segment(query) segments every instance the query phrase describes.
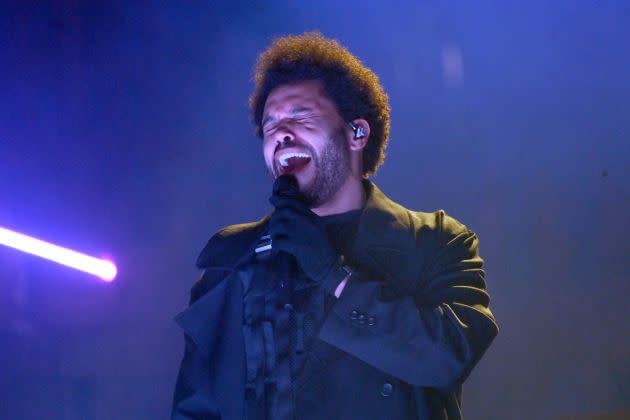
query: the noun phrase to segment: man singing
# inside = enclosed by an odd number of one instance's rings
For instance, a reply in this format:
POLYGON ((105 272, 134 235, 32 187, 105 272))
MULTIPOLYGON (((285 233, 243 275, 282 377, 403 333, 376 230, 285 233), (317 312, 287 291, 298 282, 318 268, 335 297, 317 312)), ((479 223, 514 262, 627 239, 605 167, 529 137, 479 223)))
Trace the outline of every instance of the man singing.
POLYGON ((377 76, 341 45, 316 33, 278 38, 258 59, 250 107, 257 134, 262 140, 262 153, 273 182, 269 199, 275 210, 256 222, 229 226, 214 234, 196 261, 203 273, 192 288, 189 307, 176 318, 185 335, 185 352, 176 384, 172 419, 272 420, 338 419, 342 420, 461 419, 461 386, 499 331, 490 309, 476 234, 442 210, 430 213, 409 210, 389 199, 370 179, 384 161, 390 126, 388 99, 377 76))

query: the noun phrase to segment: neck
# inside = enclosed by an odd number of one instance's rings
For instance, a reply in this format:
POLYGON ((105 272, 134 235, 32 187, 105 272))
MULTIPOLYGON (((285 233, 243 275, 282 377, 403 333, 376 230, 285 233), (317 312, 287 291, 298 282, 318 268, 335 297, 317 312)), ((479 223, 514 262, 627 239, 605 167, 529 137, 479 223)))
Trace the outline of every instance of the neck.
POLYGON ((310 208, 312 211, 319 216, 325 216, 343 213, 353 210, 361 209, 364 205, 366 200, 366 195, 361 178, 357 178, 351 175, 330 200, 318 206, 310 208))

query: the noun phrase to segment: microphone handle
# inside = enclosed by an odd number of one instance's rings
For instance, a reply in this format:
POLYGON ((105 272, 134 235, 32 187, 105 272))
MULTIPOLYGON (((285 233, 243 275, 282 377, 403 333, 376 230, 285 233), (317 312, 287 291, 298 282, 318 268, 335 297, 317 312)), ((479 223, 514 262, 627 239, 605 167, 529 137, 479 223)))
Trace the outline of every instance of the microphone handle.
POLYGON ((266 234, 260 238, 255 248, 256 259, 260 261, 266 261, 272 265, 278 277, 279 281, 278 285, 280 289, 280 299, 283 304, 290 304, 293 289, 292 278, 297 268, 297 264, 293 255, 283 251, 273 252, 273 247, 270 235, 266 234))

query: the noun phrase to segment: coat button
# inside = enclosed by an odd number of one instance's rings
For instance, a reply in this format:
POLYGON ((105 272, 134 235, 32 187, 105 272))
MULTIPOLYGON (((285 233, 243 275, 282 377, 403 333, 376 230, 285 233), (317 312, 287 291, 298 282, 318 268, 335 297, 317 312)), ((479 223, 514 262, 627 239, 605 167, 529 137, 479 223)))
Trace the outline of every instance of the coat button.
POLYGON ((350 318, 354 320, 355 319, 358 317, 358 311, 356 310, 352 310, 350 313, 350 318))
POLYGON ((387 382, 386 382, 382 385, 381 390, 381 395, 385 397, 390 397, 393 391, 393 386, 391 383, 387 382))
POLYGON ((284 309, 288 311, 292 311, 293 309, 293 305, 289 303, 285 303, 287 304, 284 304, 284 309))
POLYGON ((360 314, 358 317, 358 320, 359 324, 365 324, 367 318, 364 314, 360 314))
POLYGON ((371 326, 375 325, 376 321, 375 317, 371 316, 372 317, 369 317, 367 321, 369 323, 367 324, 371 326))

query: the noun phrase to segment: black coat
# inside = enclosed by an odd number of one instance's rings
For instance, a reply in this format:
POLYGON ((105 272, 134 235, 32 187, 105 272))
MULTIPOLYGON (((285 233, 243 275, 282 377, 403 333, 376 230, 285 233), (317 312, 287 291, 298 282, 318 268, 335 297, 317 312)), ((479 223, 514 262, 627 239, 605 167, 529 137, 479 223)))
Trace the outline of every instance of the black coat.
MULTIPOLYGON (((361 215, 351 255, 345 256, 350 266, 371 273, 371 278, 351 279, 321 326, 318 336, 320 346, 333 346, 341 356, 325 360, 322 367, 331 388, 321 403, 330 408, 329 419, 395 419, 397 407, 412 399, 419 419, 461 419, 461 385, 497 334, 498 328, 490 309, 476 235, 442 210, 431 213, 410 211, 389 199, 370 181, 364 180, 368 199, 361 215), (357 314, 373 318, 374 322, 360 322, 357 314)), ((243 420, 245 363, 242 329, 243 278, 251 275, 252 265, 245 267, 240 263, 251 253, 259 237, 265 233, 269 219, 268 215, 256 222, 226 227, 215 234, 201 253, 196 264, 205 271, 192 289, 190 307, 176 317, 176 321, 184 329, 186 345, 175 391, 172 418, 243 420)))

